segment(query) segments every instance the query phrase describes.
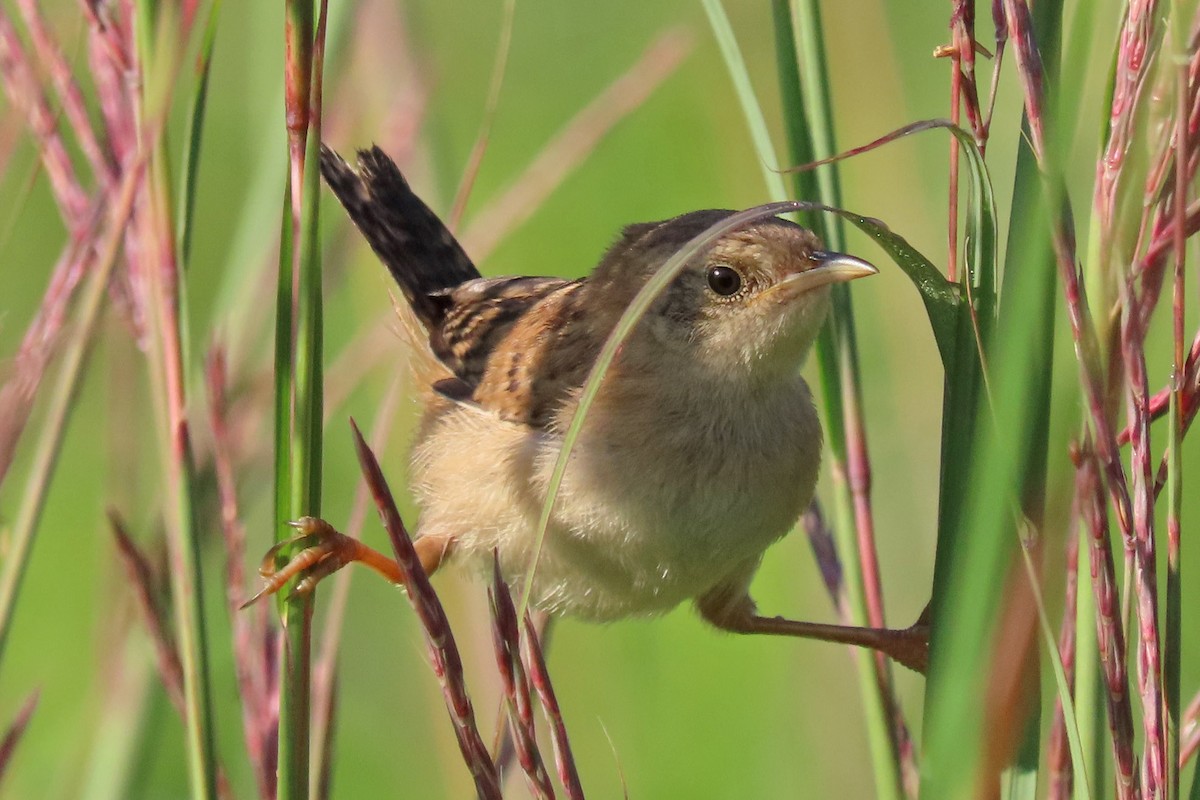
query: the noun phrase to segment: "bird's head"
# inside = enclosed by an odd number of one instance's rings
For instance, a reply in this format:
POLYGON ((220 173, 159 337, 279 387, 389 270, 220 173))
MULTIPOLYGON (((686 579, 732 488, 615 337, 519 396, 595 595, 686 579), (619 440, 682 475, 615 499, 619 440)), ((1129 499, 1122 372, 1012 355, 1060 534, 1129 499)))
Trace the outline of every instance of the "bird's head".
MULTIPOLYGON (((670 353, 678 368, 694 366, 716 378, 791 376, 804 359, 828 313, 830 285, 877 273, 877 268, 856 257, 824 250, 816 235, 801 226, 776 218, 768 218, 725 234, 684 268, 653 304, 626 347, 632 354, 653 348, 670 353)), ((667 221, 627 226, 621 240, 610 249, 589 281, 593 302, 609 306, 610 315, 619 315, 651 276, 688 241, 735 212, 724 210, 695 211, 667 221)))

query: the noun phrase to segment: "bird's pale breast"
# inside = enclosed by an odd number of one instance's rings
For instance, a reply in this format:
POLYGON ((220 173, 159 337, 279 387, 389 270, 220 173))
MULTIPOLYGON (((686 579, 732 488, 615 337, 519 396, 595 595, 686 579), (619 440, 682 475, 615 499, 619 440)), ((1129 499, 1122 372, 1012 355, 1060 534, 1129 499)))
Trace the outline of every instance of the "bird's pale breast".
MULTIPOLYGON (((753 560, 792 527, 813 494, 820 459, 821 429, 806 385, 798 378, 764 387, 713 386, 707 392, 681 391, 659 381, 613 381, 600 393, 572 455, 535 572, 534 603, 545 610, 600 620, 663 612, 712 588, 753 560)), ((558 435, 511 422, 475 406, 440 400, 433 405, 412 454, 412 478, 421 510, 420 533, 455 537, 457 559, 490 566, 492 549, 498 550, 507 578, 520 578, 534 554, 537 523, 560 442, 558 435)))

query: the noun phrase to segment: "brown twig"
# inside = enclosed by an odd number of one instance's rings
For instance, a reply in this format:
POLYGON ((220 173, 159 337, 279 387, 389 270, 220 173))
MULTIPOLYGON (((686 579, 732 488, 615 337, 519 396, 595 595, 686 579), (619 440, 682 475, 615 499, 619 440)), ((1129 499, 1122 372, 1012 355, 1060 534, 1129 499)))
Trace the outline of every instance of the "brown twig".
POLYGON ((493 643, 499 672, 506 700, 505 706, 516 757, 526 776, 531 793, 538 798, 554 798, 555 794, 538 747, 532 709, 530 686, 522 656, 520 633, 515 606, 508 587, 500 571, 498 554, 493 553, 493 583, 488 593, 491 612, 493 643))
POLYGON ((582 800, 584 796, 562 713, 550 680, 541 644, 536 634, 536 627, 528 610, 523 620, 525 659, 533 684, 551 728, 551 736, 559 778, 567 796, 573 800, 582 800))
POLYGON ((407 598, 420 620, 433 670, 441 685, 444 699, 453 724, 457 741, 464 760, 472 775, 479 796, 488 800, 500 800, 502 795, 496 769, 478 729, 465 683, 461 658, 443 608, 420 563, 378 463, 353 419, 351 423, 356 450, 365 479, 373 495, 383 524, 391 540, 407 598))

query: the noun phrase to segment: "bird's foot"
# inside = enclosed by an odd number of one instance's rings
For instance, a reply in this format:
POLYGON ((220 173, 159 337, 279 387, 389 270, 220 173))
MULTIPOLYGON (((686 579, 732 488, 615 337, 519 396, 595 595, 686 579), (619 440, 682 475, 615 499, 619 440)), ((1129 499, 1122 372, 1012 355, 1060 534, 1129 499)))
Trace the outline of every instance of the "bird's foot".
POLYGON ((698 610, 707 621, 720 629, 738 633, 780 635, 814 639, 868 648, 878 651, 902 665, 924 675, 928 669, 930 626, 925 613, 911 626, 904 629, 870 628, 809 622, 776 617, 768 617, 757 614, 752 600, 739 589, 730 590, 726 587, 719 587, 697 600, 698 610))
POLYGON ((264 555, 258 573, 267 581, 261 590, 242 605, 244 609, 264 597, 278 593, 293 578, 300 577, 288 598, 311 593, 320 581, 353 561, 365 559, 361 550, 368 549, 361 542, 341 533, 323 519, 307 516, 286 523, 299 532, 292 538, 278 542, 264 555), (293 549, 296 553, 281 567, 278 562, 280 553, 293 549))
MULTIPOLYGON (((298 530, 297 535, 272 547, 263 558, 259 571, 267 584, 240 607, 246 608, 264 597, 278 593, 292 579, 299 577, 288 598, 311 593, 320 581, 350 563, 359 562, 369 567, 393 584, 402 584, 404 576, 398 562, 355 539, 339 532, 331 524, 320 518, 306 516, 286 524, 298 530), (291 550, 295 554, 282 566, 278 565, 279 554, 291 550)), ((412 543, 420 565, 427 575, 433 574, 453 549, 454 538, 443 536, 420 536, 412 543)))

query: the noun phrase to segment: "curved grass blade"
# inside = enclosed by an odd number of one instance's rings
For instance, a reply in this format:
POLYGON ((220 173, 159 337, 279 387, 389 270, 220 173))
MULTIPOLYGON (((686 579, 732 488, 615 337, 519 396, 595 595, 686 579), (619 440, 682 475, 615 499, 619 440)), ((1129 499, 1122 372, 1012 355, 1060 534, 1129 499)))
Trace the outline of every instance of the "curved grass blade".
POLYGON ((190 261, 195 199, 202 135, 207 106, 208 90, 217 26, 222 4, 221 0, 214 0, 209 9, 196 66, 196 84, 188 113, 180 181, 180 199, 178 206, 176 239, 181 264, 186 268, 190 261))
POLYGON ((778 201, 786 200, 788 196, 782 177, 777 167, 778 163, 763 114, 752 87, 747 69, 734 35, 731 24, 720 0, 702 0, 703 5, 740 103, 751 137, 760 160, 760 165, 769 196, 778 201))
POLYGON ((997 248, 997 218, 993 189, 984 158, 971 133, 945 119, 929 119, 903 126, 864 145, 844 151, 834 156, 799 166, 790 171, 807 171, 865 153, 906 136, 928 130, 947 129, 959 143, 966 157, 970 182, 969 203, 966 217, 967 263, 966 275, 961 286, 947 280, 937 268, 906 242, 876 221, 847 219, 876 240, 895 259, 921 293, 945 368, 950 373, 957 341, 955 309, 963 292, 974 309, 973 326, 980 355, 985 351, 984 342, 995 312, 997 248))

